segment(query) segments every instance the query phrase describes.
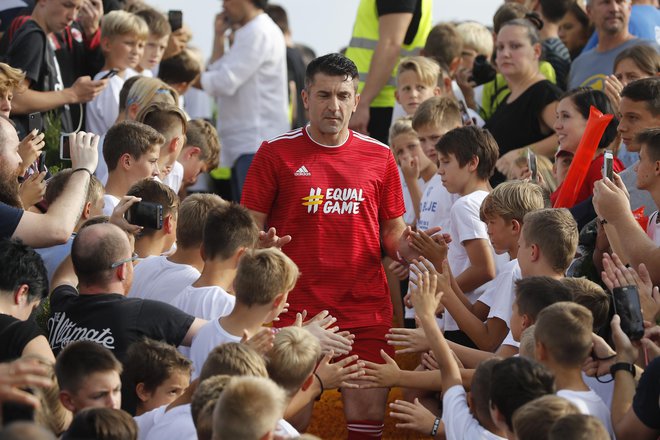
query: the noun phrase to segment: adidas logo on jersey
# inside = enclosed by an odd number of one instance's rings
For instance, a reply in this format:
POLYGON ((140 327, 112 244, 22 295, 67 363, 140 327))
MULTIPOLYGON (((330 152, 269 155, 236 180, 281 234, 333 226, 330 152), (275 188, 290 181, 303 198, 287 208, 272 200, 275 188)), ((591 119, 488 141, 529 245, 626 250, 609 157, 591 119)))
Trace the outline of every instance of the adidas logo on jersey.
POLYGON ((303 164, 294 174, 294 176, 311 176, 311 174, 303 164))

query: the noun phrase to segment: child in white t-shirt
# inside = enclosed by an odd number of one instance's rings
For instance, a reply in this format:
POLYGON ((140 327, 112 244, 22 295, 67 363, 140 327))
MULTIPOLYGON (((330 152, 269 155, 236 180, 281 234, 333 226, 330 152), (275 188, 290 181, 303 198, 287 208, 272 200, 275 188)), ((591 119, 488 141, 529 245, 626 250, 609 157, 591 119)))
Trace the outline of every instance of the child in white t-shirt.
POLYGON ((186 288, 173 299, 172 305, 194 316, 209 320, 213 320, 227 315, 233 310, 236 298, 228 293, 234 281, 239 260, 246 250, 255 246, 259 235, 258 229, 247 209, 240 205, 232 204, 227 204, 211 210, 206 219, 203 235, 203 246, 204 268, 199 278, 190 286, 186 288))
MULTIPOLYGON (((202 327, 192 342, 190 357, 193 362, 193 378, 198 377, 200 369, 209 353, 214 347, 225 342, 238 342, 247 334, 248 338, 261 332, 263 324, 271 322, 278 316, 285 306, 288 293, 294 288, 299 273, 296 264, 276 247, 257 250, 249 250, 244 253, 239 262, 234 283, 236 298, 236 304, 229 315, 213 320, 202 327)), ((263 329, 270 333, 272 329, 263 329)))
POLYGON ((125 81, 138 73, 134 70, 143 56, 145 42, 146 42, 149 32, 147 25, 143 19, 132 13, 119 10, 110 12, 104 16, 101 25, 101 47, 105 60, 104 66, 94 79, 109 79, 107 87, 96 97, 86 105, 86 131, 104 135, 116 121, 119 111, 119 95, 125 81))

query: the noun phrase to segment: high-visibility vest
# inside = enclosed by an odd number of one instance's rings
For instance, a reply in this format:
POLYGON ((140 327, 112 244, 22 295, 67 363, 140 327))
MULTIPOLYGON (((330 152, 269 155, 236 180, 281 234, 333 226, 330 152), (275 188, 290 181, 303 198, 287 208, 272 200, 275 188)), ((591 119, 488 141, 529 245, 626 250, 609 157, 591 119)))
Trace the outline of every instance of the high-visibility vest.
MULTIPOLYGON (((361 0, 358 9, 351 40, 345 55, 356 64, 360 78, 358 92, 361 92, 368 77, 368 73, 375 48, 379 38, 379 24, 376 0, 361 0)), ((432 27, 432 0, 421 0, 421 15, 417 33, 411 43, 402 45, 400 52, 400 58, 417 55, 424 46, 429 33, 432 27)), ((387 83, 372 102, 370 107, 393 107, 395 102, 396 77, 397 63, 387 83)))

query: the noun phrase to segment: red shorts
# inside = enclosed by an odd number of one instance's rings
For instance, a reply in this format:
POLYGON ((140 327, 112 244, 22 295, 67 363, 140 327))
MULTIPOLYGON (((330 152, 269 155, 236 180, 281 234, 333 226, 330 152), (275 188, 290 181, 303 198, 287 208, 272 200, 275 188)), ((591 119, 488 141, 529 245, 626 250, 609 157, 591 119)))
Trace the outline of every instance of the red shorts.
MULTIPOLYGON (((372 326, 356 328, 341 328, 342 331, 346 330, 356 336, 351 351, 348 356, 358 355, 360 360, 364 360, 380 364, 385 363, 380 353, 381 349, 385 351, 390 357, 394 357, 395 353, 394 346, 388 345, 384 335, 389 332, 390 326, 380 325, 382 326, 372 326)), ((346 357, 344 356, 338 359, 346 357)))

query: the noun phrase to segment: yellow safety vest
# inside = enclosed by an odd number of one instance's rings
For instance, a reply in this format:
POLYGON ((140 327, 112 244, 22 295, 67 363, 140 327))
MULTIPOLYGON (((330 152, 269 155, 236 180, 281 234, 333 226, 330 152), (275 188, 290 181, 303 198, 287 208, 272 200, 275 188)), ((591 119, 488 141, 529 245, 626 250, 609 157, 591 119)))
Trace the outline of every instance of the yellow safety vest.
MULTIPOLYGON (((358 9, 351 40, 345 55, 354 62, 358 69, 360 80, 358 92, 361 92, 368 77, 368 73, 375 48, 379 38, 379 25, 376 0, 361 0, 358 9)), ((421 0, 421 16, 417 32, 411 44, 406 44, 401 47, 400 57, 417 55, 424 46, 429 33, 432 27, 432 0, 421 0)), ((396 87, 396 65, 387 83, 372 102, 370 107, 393 107, 395 102, 394 94, 396 87)))

